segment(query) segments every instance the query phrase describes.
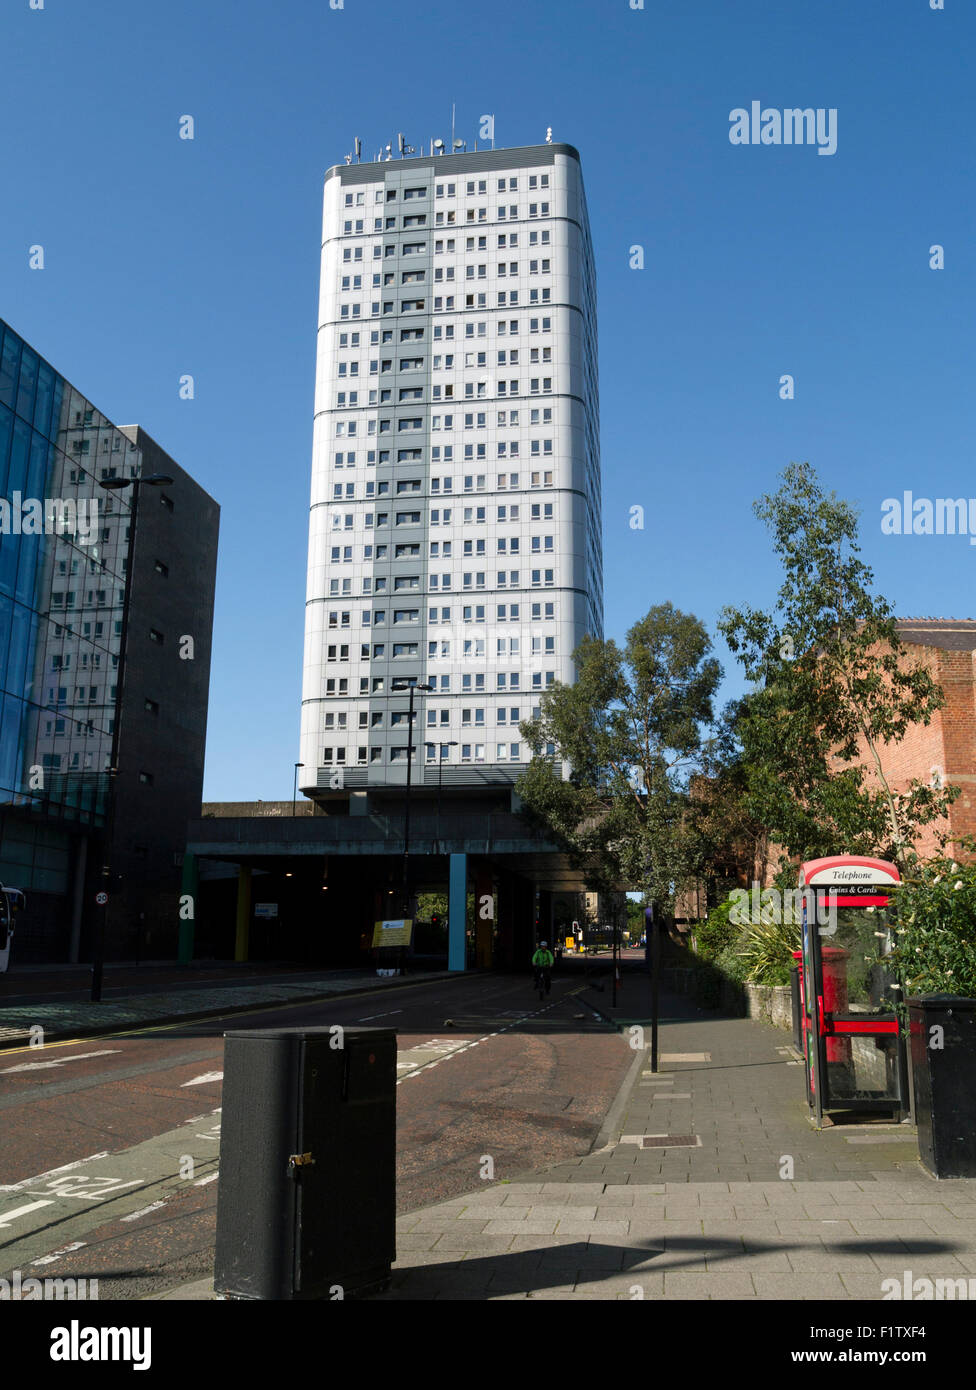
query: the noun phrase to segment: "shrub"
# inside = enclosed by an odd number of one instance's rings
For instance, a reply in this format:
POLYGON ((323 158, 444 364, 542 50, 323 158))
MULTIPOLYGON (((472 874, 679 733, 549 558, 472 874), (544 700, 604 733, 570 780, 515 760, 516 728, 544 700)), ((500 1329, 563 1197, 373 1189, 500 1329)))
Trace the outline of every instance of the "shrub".
POLYGON ((704 961, 714 961, 724 950, 735 942, 740 934, 741 928, 728 920, 732 905, 728 898, 709 911, 708 917, 695 927, 695 936, 698 958, 704 961))
POLYGON ((976 863, 961 865, 947 858, 938 858, 920 865, 895 891, 898 935, 892 959, 903 980, 905 996, 921 993, 944 993, 976 998, 976 863))
POLYGON ((763 985, 782 985, 789 982, 791 968, 795 963, 792 953, 801 947, 801 928, 796 923, 772 920, 746 924, 742 929, 738 950, 746 970, 746 978, 752 982, 763 985))

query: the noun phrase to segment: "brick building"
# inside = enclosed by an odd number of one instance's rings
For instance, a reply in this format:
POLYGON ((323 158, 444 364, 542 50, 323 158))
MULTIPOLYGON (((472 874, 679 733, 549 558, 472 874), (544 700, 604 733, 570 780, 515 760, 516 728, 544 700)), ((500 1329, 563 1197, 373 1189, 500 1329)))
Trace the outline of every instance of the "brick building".
MULTIPOLYGON (((923 661, 943 691, 947 701, 926 726, 914 725, 900 741, 879 747, 883 773, 895 792, 905 790, 913 779, 928 783, 940 778, 943 785, 958 785, 962 790, 950 809, 948 827, 943 820, 923 828, 915 845, 923 859, 939 852, 938 835, 948 829, 953 839, 968 835, 976 836, 976 619, 904 618, 895 623, 906 649, 905 664, 923 661)), ((691 922, 707 915, 711 901, 718 901, 733 882, 746 888, 754 879, 767 886, 773 881, 780 856, 780 846, 745 837, 730 844, 723 862, 716 862, 707 878, 680 895, 676 907, 677 920, 691 922)), ((870 785, 874 777, 874 762, 865 744, 861 752, 870 785)), ((849 847, 838 844, 835 852, 842 853, 849 847)))
MULTIPOLYGON (((951 808, 949 828, 953 837, 976 834, 976 619, 906 618, 897 620, 898 631, 912 658, 923 660, 946 696, 945 707, 935 713, 928 725, 911 728, 902 740, 881 750, 882 768, 895 790, 903 790, 914 777, 927 783, 938 777, 946 784, 959 786, 962 792, 951 808)), ((924 857, 938 852, 937 833, 946 826, 938 824, 924 828, 916 847, 924 857)))

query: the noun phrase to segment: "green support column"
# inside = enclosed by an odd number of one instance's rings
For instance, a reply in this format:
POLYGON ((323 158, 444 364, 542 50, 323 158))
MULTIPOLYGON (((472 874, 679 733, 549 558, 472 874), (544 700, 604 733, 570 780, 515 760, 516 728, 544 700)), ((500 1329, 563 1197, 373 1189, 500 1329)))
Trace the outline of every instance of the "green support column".
POLYGON ((251 886, 252 873, 250 865, 239 865, 238 882, 236 924, 235 962, 246 962, 249 957, 249 932, 251 912, 251 886))
POLYGON ((198 863, 195 855, 185 852, 183 860, 179 926, 178 935, 178 963, 184 965, 192 963, 194 952, 195 928, 198 904, 199 882, 198 863))

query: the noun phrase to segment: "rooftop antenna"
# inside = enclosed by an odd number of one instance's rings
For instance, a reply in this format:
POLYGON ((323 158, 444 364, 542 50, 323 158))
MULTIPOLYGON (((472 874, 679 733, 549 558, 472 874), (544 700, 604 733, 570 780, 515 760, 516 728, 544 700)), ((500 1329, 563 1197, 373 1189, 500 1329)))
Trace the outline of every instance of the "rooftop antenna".
POLYGON ((545 143, 550 144, 552 143, 552 126, 548 127, 547 126, 546 139, 545 143))
POLYGON ((452 102, 451 138, 451 148, 453 153, 455 147, 455 104, 452 102))
POLYGON ((432 141, 432 154, 435 150, 439 156, 444 154, 444 141, 440 137, 432 141))
POLYGON ((354 151, 357 163, 361 162, 362 142, 359 137, 355 137, 354 142, 354 151))
POLYGON ((399 158, 400 156, 401 160, 404 156, 405 150, 405 138, 403 133, 399 133, 397 138, 399 158))
POLYGON ((346 166, 351 165, 353 157, 351 153, 347 153, 345 157, 345 162, 346 166))

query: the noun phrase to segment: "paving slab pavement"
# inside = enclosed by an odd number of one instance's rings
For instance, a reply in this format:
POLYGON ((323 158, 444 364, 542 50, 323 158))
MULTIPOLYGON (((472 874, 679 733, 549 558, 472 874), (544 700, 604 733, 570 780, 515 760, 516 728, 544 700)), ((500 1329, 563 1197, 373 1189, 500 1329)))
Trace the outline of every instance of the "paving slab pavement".
MULTIPOLYGON (((377 1301, 428 1300, 881 1300, 906 1279, 968 1279, 970 1296, 976 1298, 976 1180, 936 1181, 920 1165, 914 1128, 890 1123, 836 1124, 817 1133, 810 1124, 802 1079, 788 1035, 766 1023, 695 1010, 686 998, 662 996, 661 1055, 670 1059, 648 1087, 649 1037, 635 1051, 635 1060, 590 1153, 533 1174, 513 1174, 469 1194, 398 1218, 398 1254, 390 1287, 377 1301), (684 1144, 643 1148, 643 1137, 676 1134, 684 1144), (660 1093, 671 1083, 677 1092, 669 1099, 660 1093)), ((212 1280, 160 1294, 165 1299, 212 1299, 212 1280)), ((583 995, 605 1013, 607 1000, 583 995)))

